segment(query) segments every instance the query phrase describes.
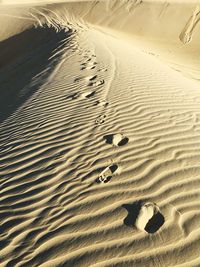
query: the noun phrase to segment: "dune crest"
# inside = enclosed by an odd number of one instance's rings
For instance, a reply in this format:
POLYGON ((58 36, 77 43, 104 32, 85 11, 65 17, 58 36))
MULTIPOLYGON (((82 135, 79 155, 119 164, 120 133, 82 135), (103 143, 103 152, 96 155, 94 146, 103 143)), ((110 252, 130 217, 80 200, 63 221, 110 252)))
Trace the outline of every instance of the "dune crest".
POLYGON ((194 12, 193 13, 193 14, 188 21, 186 25, 180 35, 180 40, 185 44, 190 43, 192 39, 192 35, 195 28, 200 19, 200 7, 198 6, 197 6, 194 12))

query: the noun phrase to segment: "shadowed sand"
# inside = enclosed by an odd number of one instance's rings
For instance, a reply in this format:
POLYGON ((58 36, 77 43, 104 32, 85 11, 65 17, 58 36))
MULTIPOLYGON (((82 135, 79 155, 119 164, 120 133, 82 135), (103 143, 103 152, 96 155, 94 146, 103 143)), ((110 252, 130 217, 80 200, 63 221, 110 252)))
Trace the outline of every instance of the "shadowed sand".
POLYGON ((0 79, 1 87, 0 92, 1 96, 0 101, 0 121, 4 120, 19 107, 23 106, 23 103, 29 98, 45 83, 45 79, 50 75, 56 65, 57 61, 61 54, 56 55, 54 58, 50 59, 53 53, 53 51, 60 47, 61 42, 66 38, 66 33, 63 31, 56 33, 54 28, 32 28, 9 38, 1 42, 0 43, 0 55, 1 59, 0 66, 0 79))

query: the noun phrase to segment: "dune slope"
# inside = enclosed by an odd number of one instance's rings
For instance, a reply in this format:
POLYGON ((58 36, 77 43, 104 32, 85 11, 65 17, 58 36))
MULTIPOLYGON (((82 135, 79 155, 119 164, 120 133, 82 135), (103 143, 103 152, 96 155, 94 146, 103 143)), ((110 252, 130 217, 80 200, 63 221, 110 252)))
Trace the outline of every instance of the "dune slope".
MULTIPOLYGON (((200 182, 199 152, 200 142, 200 99, 199 82, 186 77, 163 62, 168 48, 155 51, 164 51, 162 61, 137 45, 138 39, 133 46, 133 36, 126 39, 122 21, 126 22, 125 11, 136 19, 130 11, 138 8, 142 1, 119 1, 109 1, 110 4, 94 2, 72 3, 39 7, 20 7, 21 19, 12 16, 13 21, 20 20, 23 27, 16 27, 16 34, 2 33, 0 47, 2 51, 0 74, 1 93, 0 160, 0 248, 0 266, 168 266, 199 266, 200 222, 199 204, 200 194, 199 188, 200 182), (33 26, 25 24, 27 18, 35 18, 33 26), (116 25, 118 15, 118 36, 112 24, 116 25), (107 15, 112 13, 110 24, 107 15), (102 13, 105 7, 108 13, 102 13)), ((180 55, 173 52, 177 59, 172 61, 180 63, 180 55)), ((194 41, 189 48, 196 53, 194 41)), ((147 1, 153 11, 155 3, 147 1)), ((180 30, 173 34, 179 38, 180 30)), ((11 12, 4 7, 4 14, 11 12)), ((159 42, 159 37, 153 37, 159 42)), ((193 10, 194 4, 189 8, 193 10)))

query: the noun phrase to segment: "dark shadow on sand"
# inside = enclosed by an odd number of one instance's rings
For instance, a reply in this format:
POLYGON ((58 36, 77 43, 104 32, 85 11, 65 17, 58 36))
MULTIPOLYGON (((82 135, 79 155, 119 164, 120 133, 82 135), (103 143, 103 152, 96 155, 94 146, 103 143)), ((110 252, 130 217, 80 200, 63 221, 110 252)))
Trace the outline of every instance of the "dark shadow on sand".
POLYGON ((64 44, 64 40, 70 35, 70 32, 66 32, 63 30, 57 33, 53 28, 43 27, 45 28, 33 28, 26 30, 23 32, 0 42, 0 123, 6 119, 18 108, 37 91, 54 69, 61 55, 60 54, 51 59, 49 58, 53 55, 53 51, 64 44), (40 75, 40 79, 34 79, 35 75, 40 75))
POLYGON ((124 220, 124 224, 129 227, 133 227, 135 224, 135 223, 140 211, 142 203, 141 201, 137 201, 139 202, 135 202, 132 204, 123 204, 122 207, 126 209, 128 213, 126 218, 124 220))
POLYGON ((152 234, 158 231, 159 229, 164 223, 165 222, 164 217, 159 211, 158 213, 151 218, 147 224, 145 228, 145 231, 152 234))

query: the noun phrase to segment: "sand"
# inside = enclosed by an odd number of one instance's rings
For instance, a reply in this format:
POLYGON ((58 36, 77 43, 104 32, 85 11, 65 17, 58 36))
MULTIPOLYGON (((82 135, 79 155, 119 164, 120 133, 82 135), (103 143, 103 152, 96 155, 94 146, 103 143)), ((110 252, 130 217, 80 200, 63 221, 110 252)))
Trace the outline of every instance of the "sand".
POLYGON ((200 164, 200 85, 199 81, 200 1, 194 1, 115 0, 101 1, 25 1, 3 0, 0 4, 0 195, 0 266, 40 266, 44 267, 63 266, 87 267, 108 266, 137 266, 141 267, 174 266, 185 267, 200 266, 199 248, 200 244, 200 164))

